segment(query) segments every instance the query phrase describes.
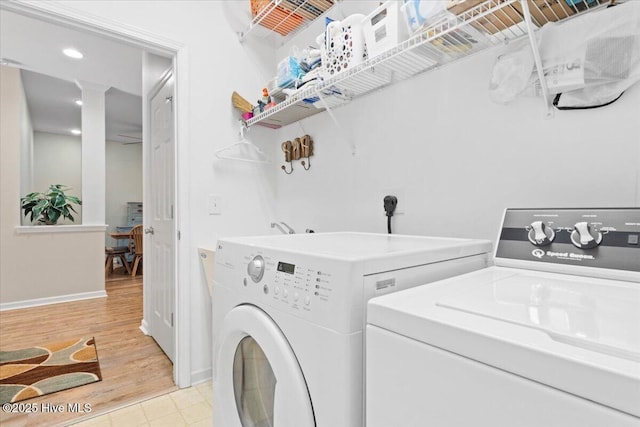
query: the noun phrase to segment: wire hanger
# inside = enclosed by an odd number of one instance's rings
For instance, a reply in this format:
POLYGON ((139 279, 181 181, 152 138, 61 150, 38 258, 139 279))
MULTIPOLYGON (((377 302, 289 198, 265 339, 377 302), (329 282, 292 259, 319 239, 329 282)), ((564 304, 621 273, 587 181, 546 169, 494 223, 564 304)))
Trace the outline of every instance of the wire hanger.
POLYGON ((256 145, 245 138, 245 132, 247 129, 245 124, 241 122, 240 129, 240 140, 234 143, 215 151, 215 156, 220 159, 231 160, 253 163, 268 163, 268 156, 256 145))

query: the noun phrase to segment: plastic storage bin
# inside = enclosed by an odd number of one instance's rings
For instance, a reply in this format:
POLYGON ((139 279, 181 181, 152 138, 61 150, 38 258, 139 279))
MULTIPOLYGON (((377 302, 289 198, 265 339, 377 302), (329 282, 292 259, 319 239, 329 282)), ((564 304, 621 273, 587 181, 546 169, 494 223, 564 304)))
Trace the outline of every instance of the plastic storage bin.
POLYGON ((405 20, 406 27, 410 34, 414 34, 426 24, 438 19, 447 9, 448 1, 432 0, 404 0, 401 10, 405 20))
POLYGON ((365 44, 362 26, 362 22, 365 16, 361 14, 353 14, 341 21, 333 21, 327 24, 325 32, 317 37, 316 41, 320 47, 322 62, 322 77, 328 78, 345 70, 352 68, 365 60, 365 44))
POLYGON ((285 88, 293 86, 294 82, 300 78, 303 73, 297 60, 297 59, 291 56, 288 56, 279 62, 277 69, 277 86, 281 88, 285 88))
POLYGON ((363 29, 367 52, 369 57, 374 57, 387 50, 396 46, 408 38, 407 26, 403 21, 400 10, 399 3, 395 1, 387 1, 372 12, 363 21, 363 29))

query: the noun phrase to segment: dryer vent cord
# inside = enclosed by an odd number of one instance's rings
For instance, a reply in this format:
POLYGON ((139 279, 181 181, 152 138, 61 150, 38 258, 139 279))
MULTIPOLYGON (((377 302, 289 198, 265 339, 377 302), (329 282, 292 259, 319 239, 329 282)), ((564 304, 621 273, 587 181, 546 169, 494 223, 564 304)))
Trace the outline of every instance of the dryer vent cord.
POLYGON ((386 213, 387 219, 387 224, 388 234, 392 234, 391 225, 391 218, 393 215, 397 205, 397 197, 390 195, 385 196, 383 201, 384 203, 384 208, 386 213))

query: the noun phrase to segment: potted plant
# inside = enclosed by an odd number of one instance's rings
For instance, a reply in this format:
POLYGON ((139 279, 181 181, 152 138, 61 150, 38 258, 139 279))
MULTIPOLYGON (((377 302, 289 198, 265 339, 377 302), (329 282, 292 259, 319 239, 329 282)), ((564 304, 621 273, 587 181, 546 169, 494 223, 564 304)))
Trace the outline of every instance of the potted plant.
POLYGON ((50 185, 48 193, 36 192, 30 193, 21 199, 21 208, 23 209, 25 217, 30 214, 31 223, 35 220, 40 224, 55 225, 60 217, 69 219, 74 222, 74 218, 71 212, 77 213, 72 204, 82 205, 81 200, 77 197, 64 194, 71 188, 58 184, 50 185))

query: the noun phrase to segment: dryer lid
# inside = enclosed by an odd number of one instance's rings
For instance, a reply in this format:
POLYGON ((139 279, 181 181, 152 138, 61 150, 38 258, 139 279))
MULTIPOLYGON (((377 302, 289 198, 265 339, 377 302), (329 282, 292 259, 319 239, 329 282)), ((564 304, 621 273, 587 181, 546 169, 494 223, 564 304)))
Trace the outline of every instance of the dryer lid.
POLYGON ((334 232, 332 233, 314 233, 226 238, 220 240, 219 245, 223 245, 227 242, 263 249, 275 250, 351 262, 359 262, 368 265, 389 263, 389 268, 397 268, 409 265, 419 265, 491 252, 491 244, 488 240, 421 236, 372 233, 346 232, 334 232))
POLYGON ((640 417, 640 362, 638 358, 640 335, 640 286, 634 283, 498 267, 489 268, 373 299, 368 303, 367 320, 369 324, 500 369, 640 417))

